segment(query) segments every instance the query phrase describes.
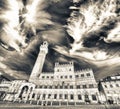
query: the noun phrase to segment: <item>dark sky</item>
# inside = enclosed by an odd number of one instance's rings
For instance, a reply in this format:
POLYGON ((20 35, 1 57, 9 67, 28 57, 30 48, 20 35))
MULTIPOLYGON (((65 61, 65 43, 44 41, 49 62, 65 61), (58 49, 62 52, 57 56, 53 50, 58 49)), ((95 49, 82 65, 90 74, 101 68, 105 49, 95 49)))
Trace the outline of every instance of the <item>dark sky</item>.
POLYGON ((39 52, 39 48, 40 44, 44 41, 48 41, 49 45, 49 51, 46 58, 43 70, 45 72, 53 71, 55 61, 56 62, 66 63, 72 60, 75 64, 75 70, 78 70, 88 68, 92 68, 94 72, 97 79, 101 78, 118 73, 120 69, 120 51, 119 53, 120 45, 120 29, 119 31, 120 25, 120 9, 118 5, 120 5, 119 0, 78 0, 78 2, 74 2, 77 0, 36 0, 37 2, 33 0, 12 0, 10 3, 10 0, 0 0, 0 30, 1 28, 0 35, 0 39, 1 43, 0 50, 0 70, 6 74, 18 79, 28 79, 29 76, 34 65, 36 59, 39 52))

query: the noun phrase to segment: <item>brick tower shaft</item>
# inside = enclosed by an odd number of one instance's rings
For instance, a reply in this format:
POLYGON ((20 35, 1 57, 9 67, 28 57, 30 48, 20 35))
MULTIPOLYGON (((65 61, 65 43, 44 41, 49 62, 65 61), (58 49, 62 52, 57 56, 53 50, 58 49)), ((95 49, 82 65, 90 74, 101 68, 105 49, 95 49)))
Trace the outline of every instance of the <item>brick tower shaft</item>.
POLYGON ((39 81, 39 77, 42 72, 43 67, 46 56, 48 52, 48 43, 46 41, 44 42, 43 43, 40 47, 40 52, 39 53, 36 61, 31 74, 29 80, 31 82, 36 83, 37 81, 38 79, 39 81))

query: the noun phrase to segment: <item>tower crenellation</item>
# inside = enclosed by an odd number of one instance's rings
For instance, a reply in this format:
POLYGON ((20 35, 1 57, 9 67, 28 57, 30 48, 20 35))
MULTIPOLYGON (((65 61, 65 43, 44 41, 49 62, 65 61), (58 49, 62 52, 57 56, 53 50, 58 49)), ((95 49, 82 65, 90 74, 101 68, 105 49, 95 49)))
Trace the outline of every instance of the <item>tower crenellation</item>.
POLYGON ((55 63, 54 71, 57 72, 74 72, 74 63, 72 62, 67 63, 69 64, 61 64, 58 62, 55 63))
POLYGON ((65 64, 61 64, 58 62, 55 63, 55 67, 73 67, 74 65, 74 64, 71 60, 69 63, 65 64))
POLYGON ((48 53, 48 42, 46 41, 44 41, 42 45, 40 47, 40 53, 48 53))

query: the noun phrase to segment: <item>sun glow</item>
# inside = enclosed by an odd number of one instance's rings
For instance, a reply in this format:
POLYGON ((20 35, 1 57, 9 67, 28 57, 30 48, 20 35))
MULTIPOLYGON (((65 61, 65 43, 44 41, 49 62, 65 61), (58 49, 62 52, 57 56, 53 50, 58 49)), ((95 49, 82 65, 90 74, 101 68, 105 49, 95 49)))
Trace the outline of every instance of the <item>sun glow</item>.
POLYGON ((27 37, 28 32, 31 32, 35 37, 36 33, 36 29, 41 29, 45 26, 43 25, 52 24, 51 20, 50 22, 49 20, 50 16, 47 12, 46 14, 43 9, 45 5, 44 2, 44 0, 29 0, 25 6, 22 0, 5 0, 7 1, 2 1, 5 2, 7 8, 2 10, 0 10, 2 14, 1 13, 0 19, 3 23, 3 25, 1 35, 1 45, 8 49, 11 47, 17 51, 19 52, 23 52, 21 50, 28 46, 28 40, 26 43, 26 39, 29 40, 27 37))

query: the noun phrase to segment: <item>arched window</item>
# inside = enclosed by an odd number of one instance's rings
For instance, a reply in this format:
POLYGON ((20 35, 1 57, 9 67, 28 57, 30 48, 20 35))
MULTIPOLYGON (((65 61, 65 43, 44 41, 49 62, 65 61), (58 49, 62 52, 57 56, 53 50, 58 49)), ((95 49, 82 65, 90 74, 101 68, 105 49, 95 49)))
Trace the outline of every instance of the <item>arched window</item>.
POLYGON ((111 83, 110 85, 111 89, 113 86, 111 83))
POLYGON ((74 95, 72 94, 70 94, 70 99, 73 100, 74 99, 74 95))
POLYGON ((90 76, 90 73, 85 74, 88 76, 90 76))
POLYGON ((33 88, 32 86, 30 89, 30 93, 33 89, 33 88))
POLYGON ((97 100, 96 95, 92 95, 92 100, 97 100))
POLYGON ((39 94, 37 94, 37 100, 39 100, 41 95, 39 94))
POLYGON ((77 89, 80 89, 80 85, 77 85, 77 89))
POLYGON ((81 77, 84 77, 84 74, 81 74, 81 77))
POLYGON ((51 97, 51 94, 48 94, 48 99, 52 98, 51 97))
POLYGON ((62 99, 62 96, 64 95, 60 94, 59 95, 59 99, 62 99))
POLYGON ((45 100, 46 94, 43 94, 43 100, 45 100))
POLYGON ((29 88, 28 86, 23 86, 25 87, 22 87, 19 97, 21 100, 23 97, 23 95, 25 92, 26 94, 29 88))
POLYGON ((79 93, 78 96, 78 100, 82 100, 82 97, 79 93))
POLYGON ((33 93, 32 96, 33 99, 35 97, 35 93, 33 93))
POLYGON ((54 99, 58 98, 57 97, 57 94, 54 94, 54 99))
POLYGON ((68 99, 68 94, 63 95, 65 96, 65 99, 68 99))

